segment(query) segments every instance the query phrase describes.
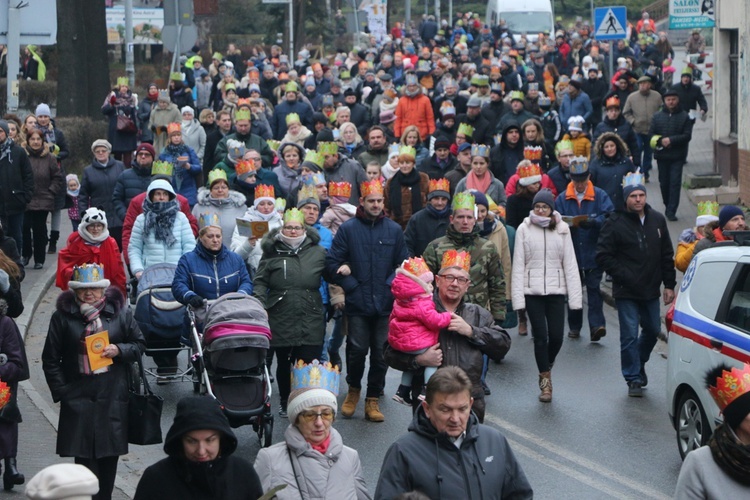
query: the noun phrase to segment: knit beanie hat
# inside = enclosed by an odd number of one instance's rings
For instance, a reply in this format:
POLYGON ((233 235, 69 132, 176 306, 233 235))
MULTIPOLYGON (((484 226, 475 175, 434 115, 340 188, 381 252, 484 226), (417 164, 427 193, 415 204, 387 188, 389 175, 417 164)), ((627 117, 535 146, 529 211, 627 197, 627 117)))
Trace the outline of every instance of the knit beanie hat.
POLYGON ((554 211, 555 203, 554 196, 551 190, 546 188, 539 191, 534 197, 533 201, 533 205, 536 205, 538 203, 543 203, 549 206, 554 211))
POLYGON ((38 116, 51 116, 51 114, 50 107, 45 103, 41 103, 36 107, 35 111, 35 115, 38 116))
POLYGON ((91 147, 91 151, 94 152, 94 150, 98 147, 103 147, 107 148, 111 153, 112 149, 112 145, 105 139, 98 139, 93 142, 93 143, 91 147))
POLYGON ((719 228, 723 229, 726 224, 733 218, 739 215, 745 215, 744 211, 740 208, 732 205, 728 205, 721 208, 719 215, 719 228))
POLYGON ((5 120, 1 120, 0 118, 0 129, 1 129, 6 133, 6 139, 8 135, 9 137, 9 129, 8 122, 5 120))
POLYGON ((99 482, 96 476, 86 466, 70 463, 62 463, 47 467, 38 472, 28 483, 25 490, 25 494, 29 499, 40 500, 90 500, 94 494, 99 493, 99 482))
POLYGON ((151 144, 144 142, 140 144, 139 145, 135 152, 136 156, 139 152, 145 151, 151 155, 152 159, 156 159, 156 153, 154 148, 151 144))
POLYGON ((72 180, 74 180, 78 183, 80 184, 80 182, 78 176, 78 175, 72 173, 66 175, 66 184, 72 180))
POLYGON ((485 194, 480 191, 476 190, 470 190, 471 193, 474 197, 475 201, 475 205, 482 205, 489 209, 489 203, 487 198, 485 194))
POLYGON ((626 201, 630 194, 637 190, 642 191, 646 194, 646 189, 644 185, 640 184, 637 184, 633 185, 628 185, 623 187, 623 199, 626 201))
POLYGON ((297 416, 303 411, 312 407, 322 405, 328 406, 332 408, 335 414, 337 411, 337 400, 335 395, 331 392, 325 389, 317 388, 307 388, 295 390, 291 393, 288 400, 287 411, 290 423, 296 422, 297 416))

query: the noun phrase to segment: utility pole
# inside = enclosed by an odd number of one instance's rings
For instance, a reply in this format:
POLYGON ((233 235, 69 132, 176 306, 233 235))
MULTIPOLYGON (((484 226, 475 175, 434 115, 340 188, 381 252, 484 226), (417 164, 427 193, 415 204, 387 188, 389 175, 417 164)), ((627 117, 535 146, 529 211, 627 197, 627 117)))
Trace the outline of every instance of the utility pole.
POLYGON ((125 54, 126 72, 129 82, 129 87, 133 90, 135 83, 134 54, 133 33, 133 0, 125 0, 125 40, 126 50, 125 54))

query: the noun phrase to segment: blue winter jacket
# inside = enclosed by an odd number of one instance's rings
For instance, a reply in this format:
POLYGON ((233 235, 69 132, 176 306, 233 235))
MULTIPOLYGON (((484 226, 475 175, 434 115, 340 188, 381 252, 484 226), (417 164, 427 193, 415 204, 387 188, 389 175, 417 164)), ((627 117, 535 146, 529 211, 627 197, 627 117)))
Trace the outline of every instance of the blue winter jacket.
POLYGON ((400 225, 382 215, 374 220, 367 219, 361 206, 359 206, 355 217, 343 223, 338 230, 326 258, 326 281, 343 287, 346 297, 346 314, 353 316, 388 316, 392 308, 393 298, 390 287, 396 270, 408 256, 408 252, 400 225), (348 277, 336 273, 342 264, 347 264, 351 269, 351 273, 348 277))
POLYGON ((172 287, 172 293, 179 302, 186 304, 192 296, 197 295, 209 300, 214 300, 227 293, 238 292, 251 295, 253 287, 246 267, 241 257, 223 245, 218 255, 213 255, 204 248, 199 242, 192 251, 182 256, 178 263, 172 287))
POLYGON ((156 264, 162 263, 177 264, 182 256, 193 250, 196 246, 195 238, 187 218, 182 212, 177 212, 172 230, 177 241, 168 247, 164 242, 156 240, 155 230, 150 231, 148 235, 144 236, 145 213, 138 215, 133 226, 128 247, 128 255, 132 273, 134 274, 156 264))
POLYGON ((166 147, 159 156, 159 160, 169 162, 174 165, 174 171, 172 183, 176 193, 186 197, 191 208, 197 203, 197 188, 196 177, 202 173, 201 163, 195 151, 188 146, 188 161, 190 168, 186 169, 179 165, 178 158, 168 153, 166 147))
MULTIPOLYGON (((327 252, 330 250, 333 239, 333 233, 327 228, 321 225, 320 222, 316 222, 313 226, 318 232, 320 239, 319 245, 324 247, 327 252)), ((323 304, 330 304, 330 299, 327 282, 322 277, 320 291, 323 304)))
POLYGON ((593 111, 593 108, 589 96, 584 92, 579 92, 575 99, 571 99, 570 95, 566 93, 563 98, 559 112, 559 114, 562 126, 565 130, 568 130, 568 118, 575 116, 582 116, 584 120, 588 121, 593 111))

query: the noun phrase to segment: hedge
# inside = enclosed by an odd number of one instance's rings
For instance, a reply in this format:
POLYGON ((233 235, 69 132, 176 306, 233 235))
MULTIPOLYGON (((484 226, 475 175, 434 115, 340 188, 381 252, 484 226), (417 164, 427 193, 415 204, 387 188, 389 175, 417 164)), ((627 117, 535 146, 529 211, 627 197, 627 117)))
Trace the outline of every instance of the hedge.
POLYGON ((67 173, 75 173, 80 176, 84 167, 90 164, 93 158, 91 150, 91 146, 96 139, 107 138, 107 131, 108 123, 105 119, 95 121, 87 117, 60 117, 55 119, 55 124, 64 133, 71 154, 64 164, 67 173))

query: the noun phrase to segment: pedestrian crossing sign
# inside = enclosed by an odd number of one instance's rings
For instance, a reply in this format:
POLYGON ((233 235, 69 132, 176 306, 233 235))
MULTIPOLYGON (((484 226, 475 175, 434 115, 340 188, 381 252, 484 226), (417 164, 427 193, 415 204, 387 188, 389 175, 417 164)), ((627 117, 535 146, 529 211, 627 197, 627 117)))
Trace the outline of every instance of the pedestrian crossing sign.
POLYGON ((613 6, 609 7, 595 8, 595 28, 596 26, 595 37, 598 40, 618 40, 627 38, 627 27, 626 7, 622 6, 613 6))

